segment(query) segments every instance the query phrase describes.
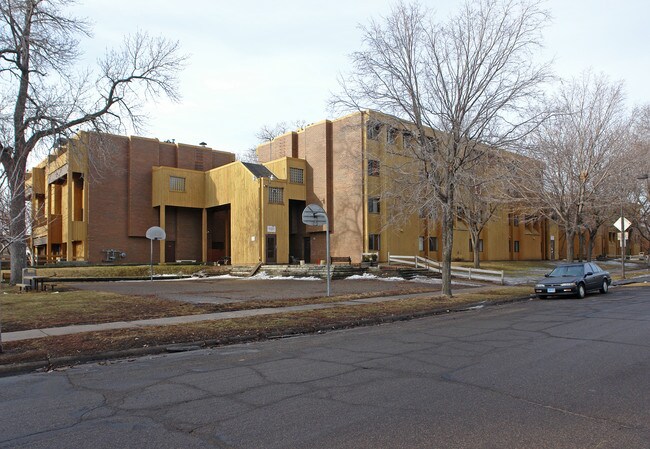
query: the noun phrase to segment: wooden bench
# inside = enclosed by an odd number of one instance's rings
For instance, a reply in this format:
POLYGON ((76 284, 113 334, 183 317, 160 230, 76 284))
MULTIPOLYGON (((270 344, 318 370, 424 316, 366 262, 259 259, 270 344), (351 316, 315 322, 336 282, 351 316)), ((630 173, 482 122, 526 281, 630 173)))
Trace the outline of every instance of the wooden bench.
POLYGON ((31 283, 26 283, 28 284, 22 283, 16 284, 17 287, 19 287, 19 291, 22 293, 23 292, 27 292, 31 290, 32 288, 31 283))
POLYGON ((52 282, 43 282, 42 285, 42 291, 47 291, 48 287, 50 288, 50 291, 54 291, 55 286, 56 288, 56 283, 52 282))
POLYGON ((349 256, 341 257, 337 257, 331 256, 330 258, 330 262, 331 264, 340 263, 345 263, 349 265, 351 265, 351 257, 349 256))

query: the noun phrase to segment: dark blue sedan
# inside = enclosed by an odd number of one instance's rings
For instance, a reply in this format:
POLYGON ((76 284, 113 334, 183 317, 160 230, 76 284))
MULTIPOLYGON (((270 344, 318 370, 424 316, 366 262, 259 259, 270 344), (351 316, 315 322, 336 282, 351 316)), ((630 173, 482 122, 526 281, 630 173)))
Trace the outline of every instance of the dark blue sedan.
POLYGON ((543 279, 537 282, 535 286, 535 293, 540 299, 544 299, 550 296, 576 296, 583 299, 587 291, 599 291, 602 293, 607 293, 612 281, 610 273, 602 269, 592 262, 579 263, 564 264, 557 267, 543 279))

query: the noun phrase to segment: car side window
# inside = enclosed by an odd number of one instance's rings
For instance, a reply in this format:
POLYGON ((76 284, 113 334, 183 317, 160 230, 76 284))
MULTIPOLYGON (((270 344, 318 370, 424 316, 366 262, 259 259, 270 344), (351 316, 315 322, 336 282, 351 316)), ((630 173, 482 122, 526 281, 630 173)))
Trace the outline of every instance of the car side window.
POLYGON ((593 272, 596 273, 597 273, 602 271, 599 266, 598 267, 595 263, 591 263, 591 265, 593 268, 593 272))

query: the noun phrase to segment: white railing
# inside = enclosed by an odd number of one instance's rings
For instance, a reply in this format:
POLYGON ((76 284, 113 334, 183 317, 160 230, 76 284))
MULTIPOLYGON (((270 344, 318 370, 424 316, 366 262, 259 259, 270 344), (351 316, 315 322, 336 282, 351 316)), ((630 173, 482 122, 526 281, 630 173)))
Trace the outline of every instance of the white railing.
MULTIPOLYGON (((502 271, 460 267, 451 265, 451 271, 452 277, 456 277, 465 278, 471 280, 481 280, 500 283, 502 286, 504 283, 504 272, 502 271)), ((419 256, 414 256, 392 255, 388 253, 388 261, 389 265, 393 263, 410 266, 417 268, 424 268, 441 274, 442 265, 438 262, 419 256)))

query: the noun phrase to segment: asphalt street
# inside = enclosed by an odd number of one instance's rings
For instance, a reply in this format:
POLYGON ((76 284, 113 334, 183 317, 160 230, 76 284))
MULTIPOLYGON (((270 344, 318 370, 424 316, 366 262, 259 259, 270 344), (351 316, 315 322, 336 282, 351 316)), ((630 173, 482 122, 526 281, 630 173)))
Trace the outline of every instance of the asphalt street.
POLYGON ((183 353, 80 366, 62 370, 0 379, 0 448, 16 448, 412 448, 650 448, 650 287, 617 287, 606 295, 589 295, 586 299, 536 300, 409 321, 294 338, 183 353))

